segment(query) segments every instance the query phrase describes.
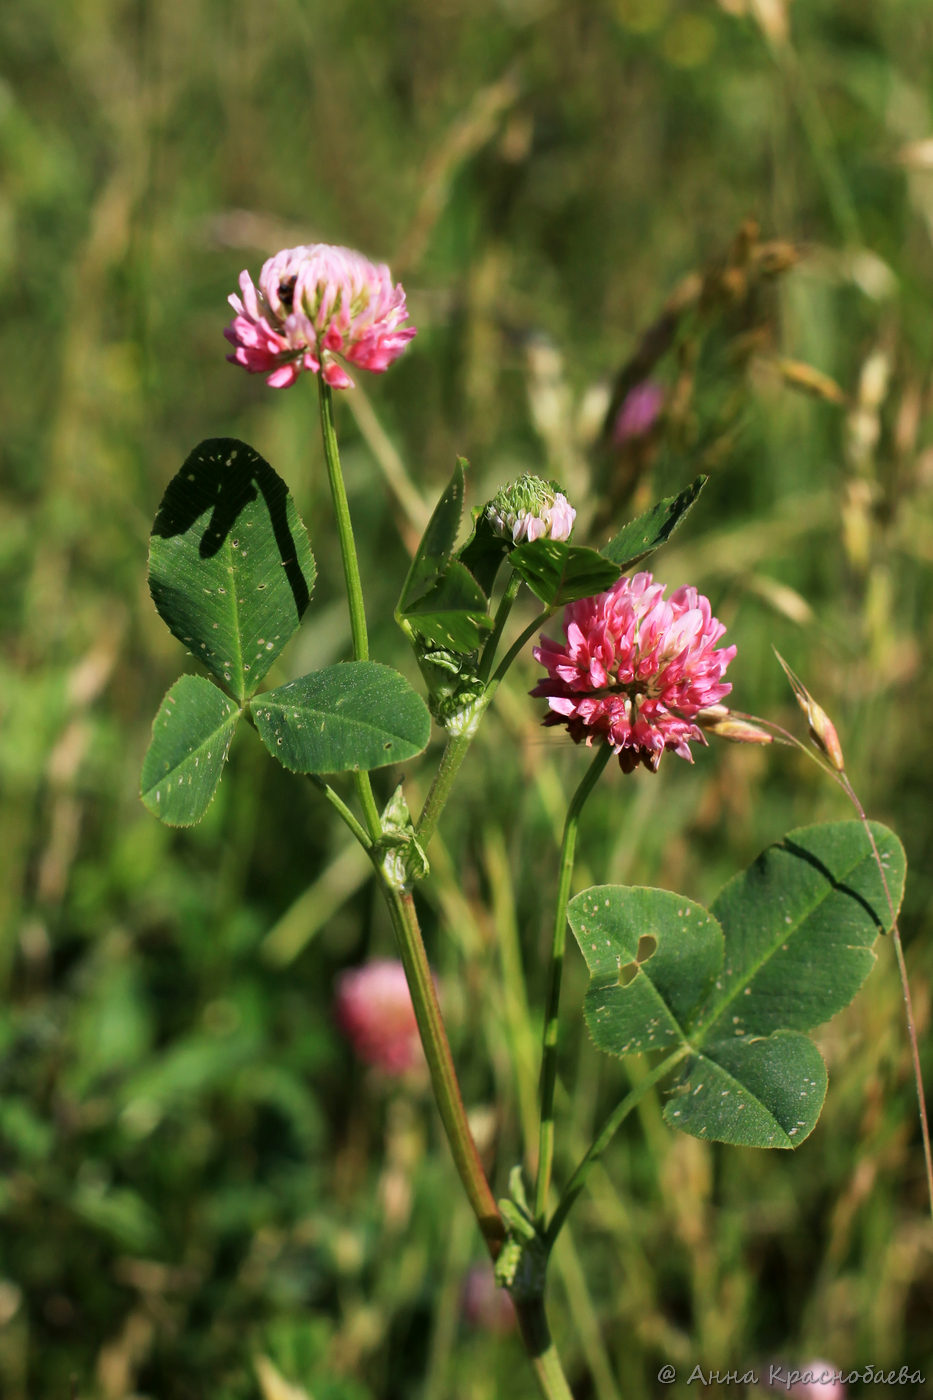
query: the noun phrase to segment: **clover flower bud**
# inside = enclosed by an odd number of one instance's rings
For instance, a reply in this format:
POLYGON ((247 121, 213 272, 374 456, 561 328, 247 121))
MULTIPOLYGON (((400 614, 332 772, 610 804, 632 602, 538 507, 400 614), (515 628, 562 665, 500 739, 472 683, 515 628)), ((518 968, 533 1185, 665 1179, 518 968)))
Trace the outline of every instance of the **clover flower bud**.
POLYGON ((496 534, 516 544, 541 538, 563 541, 568 538, 573 528, 576 512, 556 484, 525 473, 516 481, 501 489, 485 508, 485 515, 496 534))
POLYGON ((725 705, 715 705, 702 710, 695 716, 696 722, 706 733, 710 733, 732 742, 760 744, 769 744, 774 742, 773 735, 752 722, 734 716, 725 705))
POLYGON ((806 687, 775 649, 775 654, 789 681, 799 706, 806 716, 810 737, 817 748, 821 750, 836 770, 841 773, 845 771, 845 760, 836 729, 826 712, 814 699, 806 687))

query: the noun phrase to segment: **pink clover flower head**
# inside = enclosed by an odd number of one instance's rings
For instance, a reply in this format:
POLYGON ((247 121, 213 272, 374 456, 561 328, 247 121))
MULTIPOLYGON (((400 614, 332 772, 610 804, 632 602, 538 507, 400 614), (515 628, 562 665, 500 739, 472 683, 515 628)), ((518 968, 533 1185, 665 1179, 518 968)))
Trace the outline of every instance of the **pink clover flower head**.
POLYGON ((544 725, 565 724, 574 742, 609 742, 625 773, 642 764, 656 772, 665 748, 692 762, 690 741, 707 742, 696 718, 701 710, 719 703, 733 688, 722 678, 737 648, 716 648, 726 629, 711 613, 709 600, 691 587, 682 587, 665 600, 665 586, 654 582, 650 572, 623 578, 603 594, 569 603, 564 612, 564 641, 555 641, 543 635, 534 655, 549 673, 530 693, 549 700, 544 725))
POLYGON ((393 286, 388 266, 373 264, 360 253, 339 246, 312 244, 281 251, 262 265, 257 289, 246 269, 239 275, 240 294, 228 297, 236 316, 223 333, 235 349, 228 359, 254 373, 265 373, 270 387, 283 388, 293 384, 302 370, 319 373, 332 388, 352 388, 353 381, 335 356, 371 372, 382 373, 402 352, 417 330, 402 325, 408 316, 404 291, 400 283, 393 286))
POLYGON ((516 545, 543 537, 565 542, 572 530, 577 513, 556 484, 526 473, 516 481, 501 489, 486 507, 485 513, 494 533, 516 545))
POLYGON ((663 408, 665 396, 663 388, 654 381, 646 380, 634 386, 627 394, 618 412, 613 426, 612 437, 614 443, 620 446, 629 440, 646 436, 654 426, 663 408))
POLYGON ((423 1054, 411 999, 402 963, 393 959, 375 959, 363 966, 343 972, 338 979, 336 995, 336 1019, 360 1059, 392 1076, 399 1076, 423 1061, 423 1054))

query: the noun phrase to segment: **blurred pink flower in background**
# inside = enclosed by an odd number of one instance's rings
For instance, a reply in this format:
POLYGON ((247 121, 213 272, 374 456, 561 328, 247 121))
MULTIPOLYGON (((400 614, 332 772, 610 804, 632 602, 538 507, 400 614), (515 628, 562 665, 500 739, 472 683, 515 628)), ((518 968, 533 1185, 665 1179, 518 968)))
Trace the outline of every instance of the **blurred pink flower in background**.
POLYGON ((349 388, 354 383, 334 355, 371 372, 383 372, 402 352, 417 330, 402 325, 408 316, 404 291, 399 283, 393 287, 388 266, 373 264, 356 251, 337 246, 315 243, 281 251, 262 265, 258 290, 245 269, 239 277, 241 295, 227 298, 237 315, 223 333, 236 350, 227 358, 254 373, 265 373, 270 387, 287 387, 294 383, 302 369, 318 373, 334 388, 349 388))
POLYGON ((795 1367, 783 1363, 772 1363, 762 1376, 763 1385, 756 1393, 772 1393, 776 1391, 793 1400, 845 1400, 847 1389, 842 1377, 843 1369, 828 1361, 815 1358, 795 1367))
POLYGON ((498 1334, 504 1334, 514 1329, 517 1321, 514 1304, 506 1289, 498 1285, 492 1268, 488 1262, 471 1266, 464 1278, 461 1295, 461 1309, 464 1320, 474 1328, 498 1334))
POLYGON ((613 424, 612 439, 615 444, 620 446, 631 439, 643 437, 651 430, 658 418, 664 405, 665 394, 661 386, 649 379, 636 385, 629 391, 620 408, 613 424))
POLYGON ((337 1021, 361 1060, 391 1075, 399 1075, 423 1062, 423 1054, 411 999, 402 963, 393 959, 375 959, 363 966, 343 972, 338 978, 335 1005, 337 1021))
POLYGON ((733 687, 721 679, 737 648, 715 648, 726 628, 711 615, 709 600, 691 587, 680 588, 666 601, 663 585, 654 583, 650 573, 641 573, 621 579, 604 594, 569 603, 564 612, 565 642, 555 641, 543 635, 534 655, 549 673, 530 693, 548 699, 549 711, 544 725, 565 724, 575 742, 585 741, 588 746, 600 737, 612 746, 625 773, 642 763, 655 772, 666 747, 691 762, 690 740, 706 741, 695 719, 700 710, 718 703, 733 687))

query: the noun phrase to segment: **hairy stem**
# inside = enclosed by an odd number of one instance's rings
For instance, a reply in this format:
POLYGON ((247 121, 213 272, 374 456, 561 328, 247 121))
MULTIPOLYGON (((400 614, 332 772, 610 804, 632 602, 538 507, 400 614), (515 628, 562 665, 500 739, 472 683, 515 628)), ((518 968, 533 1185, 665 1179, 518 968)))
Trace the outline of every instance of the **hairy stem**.
POLYGON ((554 1097, 557 1069, 557 1047, 560 994, 566 939, 566 915, 571 883, 579 818, 586 801, 612 754, 612 747, 604 742, 598 748, 588 769, 571 800, 565 821, 561 849, 559 878, 545 1015, 540 1088, 540 1114, 539 1147, 534 1211, 536 1219, 543 1223, 550 1186, 554 1145, 554 1097))
POLYGON ((429 1069, 435 1100, 460 1178, 491 1255, 495 1259, 505 1235, 504 1225, 484 1171, 469 1125, 432 976, 422 938, 417 914, 411 893, 396 890, 381 876, 380 884, 390 913, 409 987, 416 1019, 429 1069))

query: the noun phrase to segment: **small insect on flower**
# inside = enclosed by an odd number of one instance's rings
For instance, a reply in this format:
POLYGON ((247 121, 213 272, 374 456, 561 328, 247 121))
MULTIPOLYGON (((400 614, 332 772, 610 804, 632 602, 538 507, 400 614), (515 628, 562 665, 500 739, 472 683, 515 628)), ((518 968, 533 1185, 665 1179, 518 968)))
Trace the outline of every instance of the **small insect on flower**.
POLYGON ((568 604, 564 612, 564 642, 543 636, 533 655, 549 673, 530 693, 549 700, 544 725, 565 724, 573 740, 591 745, 597 738, 611 745, 625 773, 640 763, 656 772, 665 748, 692 762, 690 741, 707 742, 696 718, 700 711, 719 703, 733 688, 721 678, 735 654, 736 647, 716 648, 726 629, 711 613, 710 602, 693 587, 680 588, 666 601, 663 587, 646 572, 620 580, 605 593, 568 604))
POLYGON ((416 334, 415 328, 402 325, 408 315, 404 290, 400 283, 393 286, 388 266, 374 264, 359 253, 336 245, 314 244, 283 250, 262 264, 258 289, 245 269, 239 277, 241 295, 227 298, 237 314, 223 333, 235 348, 228 359, 254 373, 265 373, 270 387, 289 387, 303 370, 319 373, 332 388, 352 388, 353 381, 335 356, 351 364, 376 373, 385 371, 416 334))

